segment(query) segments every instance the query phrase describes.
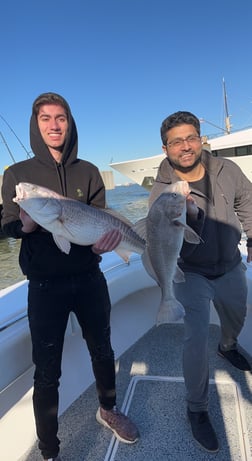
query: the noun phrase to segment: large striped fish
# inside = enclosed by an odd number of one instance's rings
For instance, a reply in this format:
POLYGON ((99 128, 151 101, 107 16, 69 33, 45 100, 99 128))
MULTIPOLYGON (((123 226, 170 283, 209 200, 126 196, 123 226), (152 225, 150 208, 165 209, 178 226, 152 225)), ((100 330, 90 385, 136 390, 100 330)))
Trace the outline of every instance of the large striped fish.
POLYGON ((156 325, 177 321, 184 316, 184 308, 180 302, 175 298, 173 287, 173 282, 183 282, 184 278, 184 274, 178 266, 177 262, 184 239, 193 244, 198 244, 201 240, 199 236, 186 223, 186 198, 190 192, 188 183, 185 181, 180 181, 169 185, 162 184, 155 186, 155 196, 152 192, 149 200, 150 208, 147 218, 141 220, 136 223, 136 229, 146 240, 146 248, 142 256, 143 265, 150 276, 156 280, 161 290, 161 299, 156 321, 156 325))
POLYGON ((122 235, 122 240, 115 250, 127 263, 132 252, 142 254, 145 248, 145 240, 138 235, 133 229, 133 224, 124 218, 105 209, 95 208, 77 200, 64 197, 49 189, 30 183, 20 182, 16 187, 16 196, 13 200, 37 223, 42 227, 53 234, 54 241, 61 250, 67 254, 70 253, 71 243, 82 245, 90 245, 94 244, 106 233, 113 229, 118 229, 122 235))

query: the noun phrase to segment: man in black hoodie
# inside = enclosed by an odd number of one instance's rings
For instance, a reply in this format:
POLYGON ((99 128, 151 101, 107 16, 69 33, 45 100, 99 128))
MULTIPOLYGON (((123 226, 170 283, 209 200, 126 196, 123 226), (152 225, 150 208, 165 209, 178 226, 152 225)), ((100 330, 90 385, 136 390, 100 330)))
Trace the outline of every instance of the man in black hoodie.
POLYGON ((72 244, 69 256, 61 252, 55 244, 51 233, 45 231, 11 200, 15 195, 15 186, 20 182, 28 182, 49 188, 63 195, 97 207, 105 208, 105 188, 98 170, 93 164, 77 158, 77 130, 68 104, 63 97, 54 93, 44 93, 34 100, 30 125, 30 140, 34 157, 11 166, 4 173, 2 192, 3 202, 2 225, 3 231, 7 236, 22 239, 19 259, 21 268, 29 281, 28 300, 28 315, 31 334, 35 368, 33 402, 36 426, 40 450, 45 461, 60 461, 58 431, 58 392, 64 336, 70 311, 75 312, 90 353, 100 404, 96 416, 98 422, 110 428, 119 439, 126 443, 134 443, 139 437, 138 430, 130 420, 116 408, 115 374, 114 355, 110 340, 110 314, 111 306, 106 281, 99 267, 100 253, 111 251, 120 243, 121 236, 119 232, 112 231, 105 235, 93 246, 81 246, 72 244))

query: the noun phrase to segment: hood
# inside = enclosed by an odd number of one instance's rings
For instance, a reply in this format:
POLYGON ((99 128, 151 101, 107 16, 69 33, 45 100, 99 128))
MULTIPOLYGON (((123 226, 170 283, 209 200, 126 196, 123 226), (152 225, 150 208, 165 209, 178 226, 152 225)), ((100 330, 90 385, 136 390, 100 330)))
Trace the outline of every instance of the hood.
MULTIPOLYGON (((47 146, 43 140, 40 131, 38 127, 37 116, 33 113, 30 120, 30 144, 33 152, 36 157, 41 161, 48 164, 53 164, 54 160, 47 146)), ((76 160, 77 156, 78 148, 78 136, 75 122, 70 109, 68 105, 68 117, 69 127, 67 136, 63 150, 62 155, 62 164, 67 164, 72 163, 76 160)))

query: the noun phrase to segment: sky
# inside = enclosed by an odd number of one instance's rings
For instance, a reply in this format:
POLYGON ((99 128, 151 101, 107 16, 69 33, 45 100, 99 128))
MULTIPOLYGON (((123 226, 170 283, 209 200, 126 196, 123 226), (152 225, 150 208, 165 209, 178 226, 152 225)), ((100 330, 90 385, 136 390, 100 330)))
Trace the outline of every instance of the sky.
MULTIPOLYGON (((1 64, 0 87, 0 175, 7 165, 24 159, 30 150, 29 137, 29 123, 33 101, 41 93, 51 91, 61 94, 69 103, 78 128, 79 156, 97 165, 100 170, 111 170, 109 163, 161 154, 160 126, 164 118, 179 110, 187 110, 208 121, 201 124, 202 134, 217 134, 221 132, 211 124, 224 128, 223 77, 226 85, 228 106, 233 130, 252 126, 252 91, 251 28, 252 0, 231 1, 227 0, 183 0, 177 1, 157 0, 45 0, 41 2, 10 0, 1 4, 0 47, 1 64)), ((129 180, 114 171, 115 183, 123 183, 129 180)))

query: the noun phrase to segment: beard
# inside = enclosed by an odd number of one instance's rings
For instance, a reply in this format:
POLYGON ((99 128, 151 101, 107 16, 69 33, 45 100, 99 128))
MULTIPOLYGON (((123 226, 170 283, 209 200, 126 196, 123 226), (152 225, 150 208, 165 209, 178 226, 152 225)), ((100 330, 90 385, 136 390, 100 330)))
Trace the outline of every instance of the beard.
POLYGON ((170 164, 173 168, 174 169, 179 171, 183 173, 186 173, 191 171, 197 166, 201 163, 201 159, 202 155, 200 153, 200 156, 195 160, 194 164, 193 164, 189 166, 182 166, 178 163, 173 162, 168 156, 168 160, 170 164))

